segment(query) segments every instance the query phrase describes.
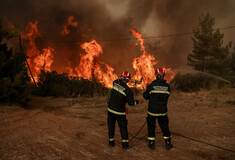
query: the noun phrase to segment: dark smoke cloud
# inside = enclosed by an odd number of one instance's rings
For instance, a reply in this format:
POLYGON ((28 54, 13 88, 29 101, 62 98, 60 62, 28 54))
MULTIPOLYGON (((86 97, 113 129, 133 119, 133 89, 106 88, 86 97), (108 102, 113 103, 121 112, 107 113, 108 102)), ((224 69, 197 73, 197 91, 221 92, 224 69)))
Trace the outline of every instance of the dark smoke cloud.
MULTIPOLYGON (((207 14, 208 13, 214 17, 215 17, 216 27, 221 27, 234 26, 235 24, 233 20, 235 19, 235 0, 223 0, 225 1, 217 0, 180 0, 174 1, 170 0, 166 1, 161 1, 156 1, 154 12, 156 19, 160 20, 160 24, 158 29, 160 30, 163 35, 178 33, 192 32, 192 29, 197 27, 199 21, 199 17, 203 14, 207 14)), ((162 59, 163 64, 173 64, 173 67, 184 67, 187 61, 186 59, 187 55, 192 49, 192 42, 191 38, 193 35, 188 36, 170 38, 166 38, 161 40, 162 44, 160 52, 162 53, 159 58, 162 59), (168 58, 172 56, 174 58, 168 58)), ((225 42, 232 41, 235 43, 235 33, 234 28, 230 30, 226 31, 221 30, 221 32, 226 34, 225 37, 225 42), (225 33, 230 32, 230 35, 225 33)))
MULTIPOLYGON (((88 1, 82 0, 0 0, 0 13, 1 17, 5 17, 18 29, 23 31, 28 22, 38 20, 38 27, 42 37, 37 39, 45 42, 37 42, 37 46, 40 48, 49 46, 55 49, 54 54, 55 59, 52 67, 60 72, 64 70, 70 60, 75 68, 79 63, 79 54, 85 52, 78 46, 85 41, 89 41, 93 39, 100 40, 108 40, 132 37, 129 29, 134 28, 141 32, 143 32, 145 36, 164 35, 178 33, 190 32, 197 26, 199 16, 208 12, 215 17, 216 21, 217 27, 221 27, 234 25, 235 13, 235 1, 233 0, 150 0, 129 0, 128 6, 122 6, 127 8, 123 16, 115 17, 109 11, 115 8, 108 8, 106 4, 111 4, 114 6, 122 3, 125 1, 90 0, 88 1), (78 23, 78 28, 69 27, 71 33, 66 36, 62 35, 63 26, 70 15, 74 16, 78 23), (146 27, 149 23, 153 26, 149 31, 146 27), (65 42, 53 42, 55 41, 67 41, 65 42)), ((158 66, 163 66, 177 68, 182 68, 186 66, 186 60, 187 54, 191 51, 192 46, 191 36, 186 36, 146 40, 147 51, 155 56, 159 62, 158 66)), ((116 69, 118 74, 123 70, 130 70, 133 74, 132 63, 134 57, 141 55, 139 48, 135 46, 135 40, 121 40, 119 41, 99 41, 103 48, 104 52, 100 58, 107 63, 116 69)), ((228 41, 234 41, 234 29, 229 31, 224 31, 225 37, 228 41)))
MULTIPOLYGON (((219 27, 235 26, 234 18, 235 19, 235 0, 223 0, 225 1, 217 0, 173 0, 141 1, 132 0, 129 7, 130 7, 128 14, 131 18, 131 22, 134 27, 138 30, 142 31, 146 36, 163 35, 168 35, 178 33, 185 33, 190 32, 197 27, 199 21, 199 17, 208 13, 215 18, 216 28, 219 27), (152 19, 147 23, 153 23, 153 31, 148 31, 144 25, 149 16, 152 19), (145 6, 142 10, 140 6, 145 6), (144 4, 140 3, 143 2, 144 4)), ((192 48, 192 42, 191 38, 194 35, 187 35, 185 36, 181 36, 164 38, 160 38, 153 40, 146 40, 146 45, 150 47, 147 48, 148 50, 152 54, 159 60, 159 66, 169 66, 175 68, 183 68, 187 67, 187 55, 191 52, 192 48)), ((225 34, 224 41, 226 45, 231 40, 235 44, 235 33, 234 28, 230 30, 221 30, 221 32, 225 34)))

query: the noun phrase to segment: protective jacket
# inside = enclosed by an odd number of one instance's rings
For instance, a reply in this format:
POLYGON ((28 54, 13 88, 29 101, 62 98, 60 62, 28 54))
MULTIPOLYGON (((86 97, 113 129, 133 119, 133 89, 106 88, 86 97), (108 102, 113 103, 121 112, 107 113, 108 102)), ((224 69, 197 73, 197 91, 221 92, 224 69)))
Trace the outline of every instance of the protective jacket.
POLYGON ((143 95, 144 98, 148 100, 149 98, 148 110, 148 114, 152 115, 153 116, 162 116, 167 115, 167 105, 168 99, 170 95, 170 88, 169 84, 166 83, 166 80, 162 79, 158 79, 154 81, 147 87, 147 88, 143 95))
POLYGON ((125 115, 125 106, 127 102, 130 106, 135 105, 136 105, 136 100, 135 102, 133 94, 132 92, 128 86, 127 86, 125 82, 124 82, 120 79, 118 79, 113 82, 113 89, 111 90, 110 97, 108 103, 108 111, 115 114, 121 115, 125 115))

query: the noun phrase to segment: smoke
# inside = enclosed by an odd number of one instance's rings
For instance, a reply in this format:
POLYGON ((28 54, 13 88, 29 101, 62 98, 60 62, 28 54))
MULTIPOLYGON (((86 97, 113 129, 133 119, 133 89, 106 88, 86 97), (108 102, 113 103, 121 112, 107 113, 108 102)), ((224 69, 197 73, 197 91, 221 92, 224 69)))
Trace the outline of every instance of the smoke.
MULTIPOLYGON (((132 0, 130 3, 130 7, 128 15, 135 18, 131 18, 133 26, 143 34, 143 36, 149 37, 161 35, 172 35, 180 33, 187 33, 192 32, 192 30, 196 28, 199 22, 199 17, 208 13, 215 18, 216 28, 221 27, 234 26, 235 24, 233 20, 235 19, 235 0, 227 0, 223 1, 219 0, 179 0, 175 1, 171 0, 145 1, 141 1, 146 4, 140 4, 133 5, 138 1, 132 0), (138 6, 149 6, 141 10, 141 7, 138 6), (143 10, 145 14, 141 13, 143 10), (132 11, 135 10, 136 12, 132 11)), ((192 50, 193 44, 191 38, 193 37, 193 33, 192 35, 188 35, 180 36, 151 39, 145 41, 147 46, 147 50, 157 58, 159 62, 157 66, 169 66, 173 68, 183 69, 183 68, 187 67, 187 56, 192 50)), ((235 33, 234 28, 230 30, 221 30, 221 32, 225 34, 224 39, 224 45, 228 44, 229 40, 235 43, 235 33)))
MULTIPOLYGON (((135 40, 125 40, 111 41, 114 39, 119 39, 131 37, 130 28, 135 28, 145 36, 167 35, 170 34, 190 32, 197 26, 199 17, 203 14, 209 13, 216 18, 217 27, 224 27, 234 25, 235 13, 235 0, 176 0, 115 0, 111 1, 105 0, 91 0, 87 1, 77 0, 44 0, 40 1, 36 0, 0 0, 0 15, 7 18, 19 31, 24 31, 28 22, 38 20, 38 27, 42 37, 37 38, 37 45, 39 48, 51 46, 54 50, 54 61, 52 68, 60 72, 66 71, 65 69, 69 61, 73 67, 78 66, 80 59, 80 54, 85 52, 81 49, 80 45, 93 39, 97 40, 103 48, 104 53, 100 57, 103 61, 107 63, 117 70, 117 74, 124 70, 130 70, 133 74, 132 62, 134 57, 141 55, 139 48, 135 46, 135 40), (69 27, 70 34, 66 35, 61 34, 64 26, 66 24, 68 16, 74 16, 78 24, 78 28, 69 27), (109 40, 107 41, 98 41, 100 40, 109 40)), ((191 37, 194 35, 188 35, 184 36, 170 37, 165 38, 149 39, 144 42, 149 53, 154 55, 158 62, 157 67, 161 67, 184 68, 187 62, 186 58, 188 53, 192 51, 192 42, 191 37)), ((229 30, 221 31, 225 33, 225 42, 234 41, 235 34, 233 29, 229 30)))
MULTIPOLYGON (((155 7, 153 12, 154 18, 159 21, 157 27, 156 25, 156 30, 159 30, 158 35, 165 35, 177 33, 183 33, 192 32, 192 29, 196 28, 199 22, 199 17, 208 13, 215 18, 216 27, 221 27, 234 26, 233 18, 235 20, 235 1, 231 0, 227 0, 223 1, 219 0, 181 0, 173 1, 171 0, 165 1, 156 1, 155 7)), ((192 42, 191 38, 194 35, 186 35, 184 36, 180 36, 160 39, 161 44, 159 52, 159 59, 161 59, 164 65, 169 64, 173 64, 173 68, 179 67, 183 69, 187 62, 186 56, 191 52, 192 48, 192 42)), ((224 39, 226 45, 229 41, 233 41, 235 43, 234 39, 235 33, 234 29, 226 31, 221 30, 222 33, 225 33, 225 37, 224 39)))

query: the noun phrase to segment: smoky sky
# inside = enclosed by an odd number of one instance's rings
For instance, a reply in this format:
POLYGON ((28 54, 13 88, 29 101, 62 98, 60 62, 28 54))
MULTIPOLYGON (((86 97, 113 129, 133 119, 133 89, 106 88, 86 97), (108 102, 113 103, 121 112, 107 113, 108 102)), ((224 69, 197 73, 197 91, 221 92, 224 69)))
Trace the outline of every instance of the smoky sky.
MULTIPOLYGON (((133 58, 141 55, 139 47, 135 45, 136 40, 121 40, 129 37, 133 37, 130 32, 130 28, 134 28, 147 37, 180 33, 190 32, 197 27, 200 15, 210 13, 215 19, 216 27, 220 27, 235 26, 235 0, 127 0, 125 1, 109 0, 21 0, 0 0, 0 15, 2 19, 11 22, 19 31, 24 31, 28 22, 38 21, 38 28, 42 36, 37 38, 36 46, 40 49, 48 47, 54 48, 54 62, 52 68, 60 72, 64 72, 69 61, 74 68, 79 64, 80 58, 80 54, 85 54, 85 51, 81 49, 80 45, 93 39, 97 40, 102 47, 104 52, 100 57, 100 59, 115 68, 118 75, 122 70, 127 70, 134 72, 132 65, 133 58), (78 24, 78 28, 69 27, 70 33, 65 36, 61 34, 63 26, 66 22, 68 16, 74 16, 78 24)), ((145 44, 148 53, 153 54, 158 62, 157 67, 170 67, 177 69, 186 67, 187 59, 187 54, 191 52, 192 48, 192 42, 191 38, 193 35, 160 38, 146 39, 145 44)), ((235 44, 235 29, 221 30, 225 35, 224 40, 225 44, 231 41, 235 44)))

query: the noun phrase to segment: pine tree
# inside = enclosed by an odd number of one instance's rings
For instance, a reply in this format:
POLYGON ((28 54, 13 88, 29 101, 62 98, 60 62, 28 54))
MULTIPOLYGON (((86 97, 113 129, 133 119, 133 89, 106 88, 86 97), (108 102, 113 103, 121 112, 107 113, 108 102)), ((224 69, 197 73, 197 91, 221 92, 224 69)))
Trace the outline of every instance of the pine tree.
POLYGON ((228 58, 229 52, 230 47, 231 49, 231 42, 229 43, 224 47, 222 46, 223 44, 223 40, 224 34, 220 33, 220 29, 212 29, 215 24, 215 19, 211 16, 208 14, 205 16, 201 16, 199 19, 199 24, 197 28, 193 30, 194 36, 192 39, 193 41, 193 49, 191 54, 190 52, 187 58, 188 60, 188 65, 192 66, 195 70, 199 70, 203 72, 208 72, 217 75, 221 76, 225 76, 229 73, 231 72, 231 68, 229 65, 232 59, 228 58))
POLYGON ((25 62, 26 55, 23 53, 13 53, 12 49, 7 47, 7 45, 5 41, 15 36, 15 34, 7 31, 2 27, 1 18, 0 21, 0 85, 0 101, 11 101, 26 102, 27 99, 30 94, 29 89, 29 85, 30 79, 27 73, 27 70, 25 62))

